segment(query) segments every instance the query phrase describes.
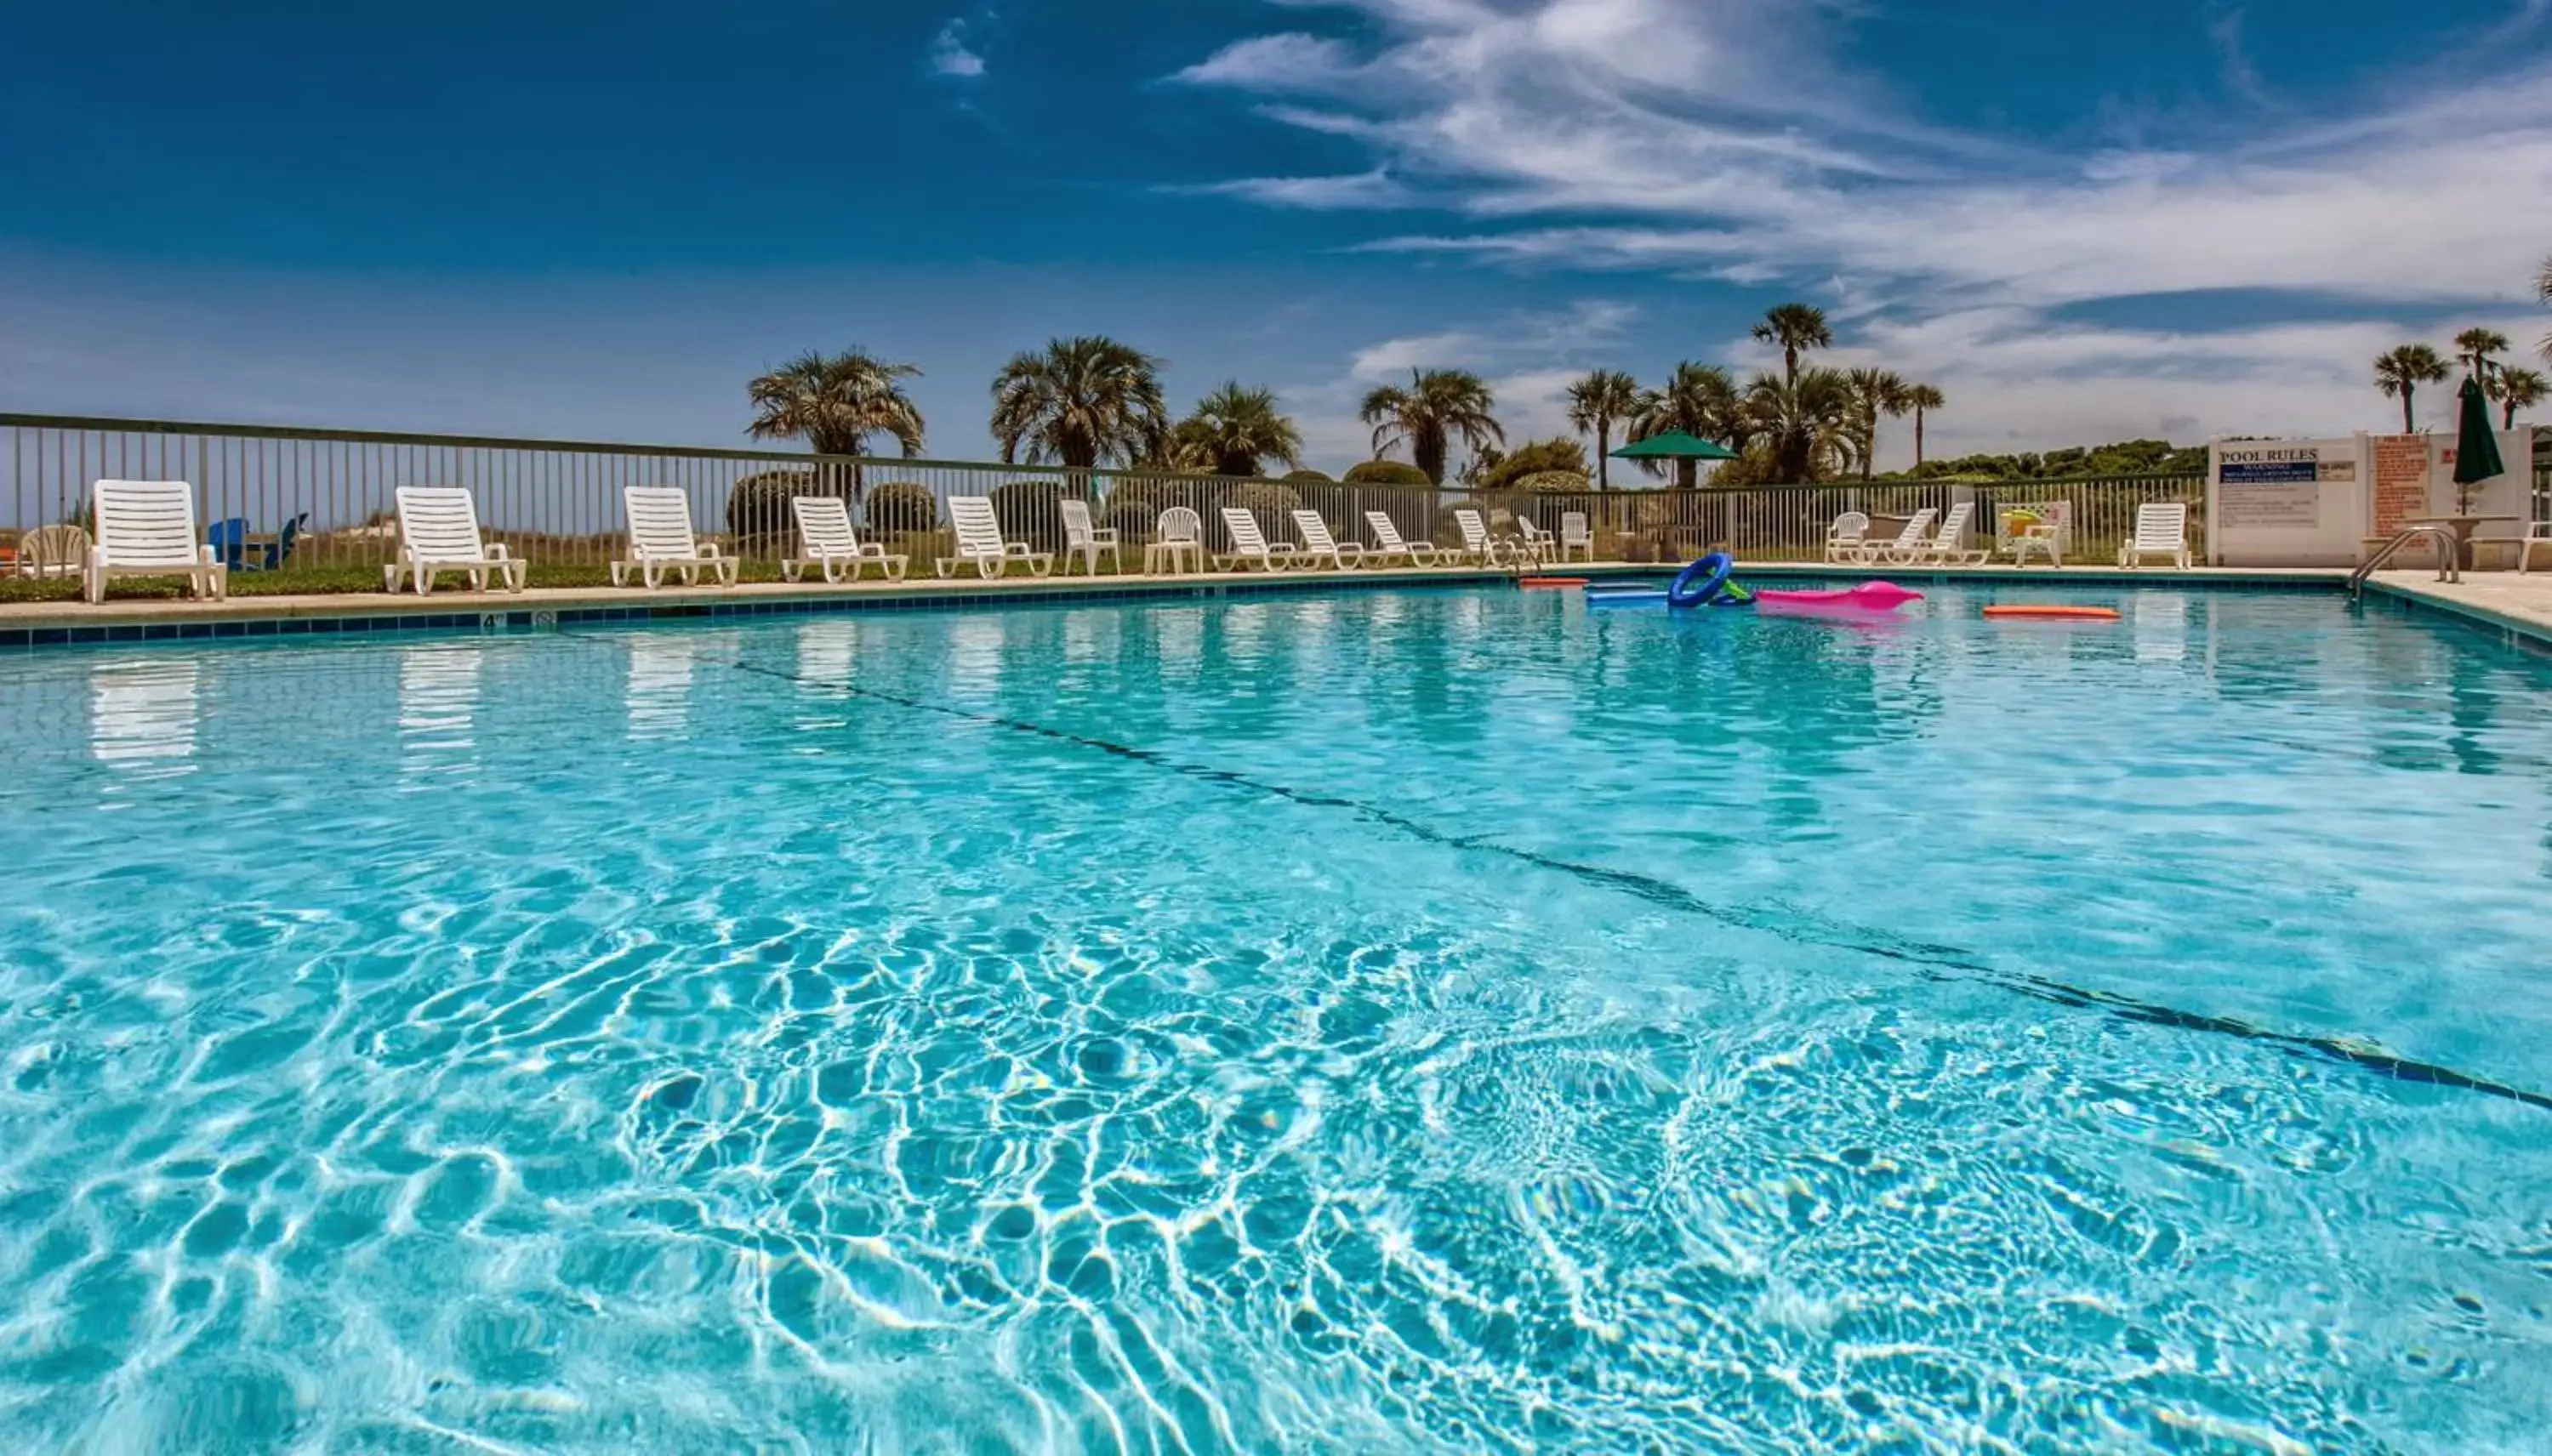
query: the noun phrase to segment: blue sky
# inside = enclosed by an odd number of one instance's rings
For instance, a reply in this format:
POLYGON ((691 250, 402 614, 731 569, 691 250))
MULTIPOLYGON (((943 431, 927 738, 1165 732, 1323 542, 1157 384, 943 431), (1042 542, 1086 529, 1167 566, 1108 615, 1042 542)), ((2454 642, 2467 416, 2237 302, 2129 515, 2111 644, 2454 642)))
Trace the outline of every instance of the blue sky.
POLYGON ((13 1, 0 62, 0 401, 31 410, 731 445, 745 422, 743 378, 803 349, 859 346, 917 364, 934 456, 986 456, 986 382, 1009 354, 1058 334, 1107 331, 1162 356, 1179 406, 1227 376, 1277 387, 1329 468, 1361 456, 1356 395, 1415 364, 1464 364, 1493 378, 1514 435, 1557 430, 1559 384, 1594 364, 1655 379, 1684 358, 1760 366, 1744 325, 1769 303, 1804 297, 1834 314, 1847 364, 1879 363, 1940 383, 1953 401, 1931 428, 1934 454, 2150 436, 2381 429, 2392 408, 2368 386, 2366 361, 2389 344, 2490 322, 2529 345, 2550 326, 2527 287, 2552 239, 2552 4, 2539 0, 2407 7, 2347 0, 2056 5, 2008 0, 1447 0, 735 4, 454 3, 423 7, 13 1))

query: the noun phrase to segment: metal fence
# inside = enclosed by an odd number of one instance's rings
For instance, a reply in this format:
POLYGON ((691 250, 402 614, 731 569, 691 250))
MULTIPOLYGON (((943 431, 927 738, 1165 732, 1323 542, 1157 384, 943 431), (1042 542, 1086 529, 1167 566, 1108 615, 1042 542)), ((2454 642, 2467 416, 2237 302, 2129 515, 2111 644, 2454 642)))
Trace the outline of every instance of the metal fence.
POLYGON ((195 484, 204 528, 276 548, 276 565, 288 570, 370 569, 395 556, 394 490, 401 485, 462 485, 473 491, 485 532, 540 568, 599 568, 620 553, 623 487, 674 485, 688 494, 696 530, 755 564, 777 561, 795 541, 789 496, 820 492, 851 499, 865 534, 921 560, 945 548, 950 495, 991 495, 1007 537, 1052 551, 1063 545, 1062 499, 1087 499, 1099 525, 1116 528, 1136 565, 1163 509, 1182 504, 1201 514, 1215 550, 1226 548, 1220 507, 1250 509, 1269 541, 1294 541, 1293 508, 1317 509, 1339 541, 1372 542, 1365 513, 1382 511, 1408 541, 1458 542, 1455 508, 1478 507, 1501 533, 1523 518, 1554 534, 1570 511, 1587 516, 1599 560, 1675 563, 1721 546, 1754 561, 1816 561, 1835 516, 1858 509, 1887 524, 1924 508, 1973 501, 1977 546, 1988 546, 2001 509, 2065 501, 2070 557, 2111 557, 2145 500, 2203 501, 2201 477, 2178 476, 1960 484, 1924 482, 1564 493, 1473 492, 1462 488, 1023 467, 982 463, 831 457, 795 453, 0 414, 0 536, 53 524, 85 525, 92 482, 102 478, 181 478, 195 484))

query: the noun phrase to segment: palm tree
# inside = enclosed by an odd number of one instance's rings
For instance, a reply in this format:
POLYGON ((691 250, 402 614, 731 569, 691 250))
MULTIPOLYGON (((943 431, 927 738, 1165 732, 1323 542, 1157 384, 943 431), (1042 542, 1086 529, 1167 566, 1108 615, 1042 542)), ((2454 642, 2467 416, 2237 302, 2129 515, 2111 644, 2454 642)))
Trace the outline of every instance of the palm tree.
POLYGON ((1088 468, 1110 460, 1133 462, 1155 451, 1169 430, 1167 412, 1157 374, 1161 361, 1105 336, 1051 340, 1042 353, 1019 353, 1000 371, 993 384, 992 432, 1001 443, 1004 463, 1025 462, 1088 468))
MULTIPOLYGON (((1666 385, 1640 393, 1629 416, 1628 439, 1635 442, 1679 431, 1699 439, 1721 442, 1742 453, 1750 433, 1737 384, 1725 367, 1688 362, 1679 363, 1666 385)), ((1687 459, 1673 462, 1677 487, 1688 489, 1696 484, 1697 463, 1687 459)), ((1658 464, 1645 461, 1642 467, 1655 472, 1658 464)))
POLYGON ((1792 302, 1773 306, 1752 330, 1752 337, 1757 341, 1778 346, 1783 352, 1785 367, 1784 378, 1793 386, 1797 381, 1800 354, 1808 349, 1832 347, 1834 337, 1822 310, 1804 303, 1792 302))
POLYGON ((1847 377, 1852 391, 1857 414, 1854 447, 1858 459, 1861 480, 1868 481, 1872 474, 1877 422, 1880 416, 1902 417, 1911 407, 1908 397, 1909 385, 1892 370, 1862 367, 1852 369, 1847 377))
POLYGON ((2494 382, 2496 392, 2503 410, 2502 429, 2512 429, 2515 416, 2520 410, 2532 408, 2542 402, 2552 384, 2543 374, 2528 368, 2501 365, 2495 371, 2494 382))
MULTIPOLYGON (((2546 305, 2552 305, 2552 256, 2547 256, 2540 267, 2535 284, 2535 289, 2538 301, 2546 305)), ((2538 346, 2540 355, 2548 362, 2552 362, 2552 334, 2547 334, 2538 346)))
POLYGON ((2399 397, 2402 406, 2404 434, 2415 432, 2413 397, 2416 384, 2441 382, 2449 377, 2449 368, 2433 348, 2422 344, 2400 345, 2374 361, 2376 386, 2387 397, 2399 397))
POLYGON ((1298 465, 1303 442, 1296 424, 1278 409, 1272 389, 1243 387, 1229 379, 1201 400, 1175 433, 1206 457, 1210 469, 1223 475, 1252 476, 1260 473, 1262 460, 1271 458, 1289 467, 1298 465))
POLYGON ((1476 451, 1485 444, 1503 445, 1503 430, 1493 415, 1494 398, 1487 384, 1472 372, 1455 369, 1414 370, 1411 386, 1386 385, 1375 388, 1362 400, 1361 421, 1373 427, 1372 446, 1378 458, 1397 444, 1408 443, 1414 464, 1436 484, 1442 483, 1451 441, 1458 436, 1466 450, 1476 451))
POLYGON ((1634 376, 1624 371, 1595 369, 1567 387, 1568 419, 1575 430, 1596 436, 1596 460, 1599 491, 1609 491, 1609 445, 1611 428, 1616 421, 1627 419, 1638 408, 1641 391, 1634 376))
POLYGON ((1915 383, 1908 386, 1905 399, 1914 419, 1914 466, 1919 468, 1924 459, 1926 414, 1946 407, 1946 397, 1938 387, 1928 383, 1915 383))
POLYGON ((757 439, 805 439, 816 455, 865 456, 869 438, 880 433, 894 436, 906 459, 918 455, 924 438, 924 420, 899 381, 921 374, 916 365, 884 362, 856 348, 832 357, 811 351, 748 382, 748 394, 757 413, 747 432, 757 439))
POLYGON ((2494 366, 2492 356, 2507 352, 2511 341, 2503 334, 2485 327, 2467 328, 2457 335, 2454 341, 2460 360, 2469 364, 2475 376, 2488 383, 2494 366))
POLYGON ((1774 483, 1806 483, 1822 477, 1831 466, 1849 456, 1857 423, 1855 392, 1848 376, 1838 370, 1813 366, 1793 378, 1760 373, 1748 386, 1745 405, 1757 433, 1768 447, 1774 483))

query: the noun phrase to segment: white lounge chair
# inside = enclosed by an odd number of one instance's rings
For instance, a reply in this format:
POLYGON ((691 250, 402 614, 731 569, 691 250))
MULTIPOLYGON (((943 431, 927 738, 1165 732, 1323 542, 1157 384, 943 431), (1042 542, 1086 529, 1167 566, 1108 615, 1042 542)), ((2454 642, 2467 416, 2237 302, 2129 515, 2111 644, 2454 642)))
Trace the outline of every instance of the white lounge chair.
POLYGON ((192 486, 186 481, 140 481, 99 479, 94 488, 96 537, 88 552, 83 590, 88 602, 103 602, 108 581, 115 576, 187 576, 190 593, 218 600, 227 594, 227 571, 214 548, 199 541, 192 486))
POLYGON ((623 491, 628 530, 628 557, 609 563, 612 585, 624 585, 633 568, 646 588, 657 588, 668 574, 680 571, 686 586, 698 584, 698 573, 706 569, 720 586, 732 586, 737 578, 738 561, 722 555, 716 545, 695 540, 686 490, 665 486, 627 486, 623 491))
POLYGON ((1004 541, 996 510, 989 496, 951 496, 947 503, 957 539, 955 556, 935 560, 935 570, 942 578, 949 575, 961 565, 972 563, 985 580, 1003 576, 1011 561, 1025 564, 1033 575, 1044 576, 1051 572, 1053 554, 1034 551, 1025 543, 1004 541))
POLYGON ((1323 517, 1315 509, 1297 508, 1291 513, 1302 542, 1301 558, 1307 565, 1318 566, 1325 562, 1340 570, 1364 565, 1365 553, 1360 543, 1339 544, 1331 536, 1323 517))
POLYGON ((1572 552, 1581 552, 1585 562, 1592 563, 1595 559, 1595 544, 1587 514, 1579 511, 1569 511, 1562 514, 1558 540, 1557 560, 1563 564, 1569 560, 1572 552))
POLYGON ((857 582, 866 565, 877 564, 889 581, 903 581, 908 567, 908 556, 888 554, 882 544, 859 541, 850 521, 846 502, 838 496, 792 496, 791 503, 798 534, 798 555, 781 562, 784 579, 796 583, 806 567, 817 567, 828 585, 844 580, 843 569, 847 567, 847 580, 857 582))
POLYGON ((1117 528, 1101 528, 1094 525, 1088 502, 1080 499, 1063 499, 1058 504, 1066 536, 1066 548, 1063 560, 1064 574, 1069 575, 1076 556, 1083 561, 1088 574, 1096 576, 1098 555, 1103 550, 1109 553, 1114 571, 1121 574, 1123 568, 1117 528))
POLYGON ((1859 561, 1866 543, 1869 519, 1865 513, 1855 510, 1842 513, 1836 517, 1830 528, 1824 544, 1824 561, 1829 564, 1845 564, 1859 561))
POLYGON ((1990 551, 1966 548, 1964 541, 1974 510, 1972 503, 1963 502, 1954 505, 1931 541, 1925 544, 1917 560, 1942 565, 1980 565, 1990 561, 1990 551))
POLYGON ((2186 537, 2187 505, 2181 502, 2145 502, 2137 506, 2134 535, 2121 545, 2118 565, 2123 569, 2140 566, 2144 557, 2150 555, 2171 557, 2177 569, 2185 570, 2190 567, 2190 551, 2186 537))
POLYGON ((2552 523, 2534 522, 2528 525, 2526 535, 2519 540, 2517 568, 2518 574, 2529 573, 2533 555, 2537 548, 2552 547, 2552 523))
POLYGON ((1864 541, 1858 561, 1862 564, 1885 563, 1908 566, 1920 559, 1928 549, 1930 528, 1939 513, 1937 508, 1926 507, 1917 511, 1892 542, 1864 541))
POLYGON ((505 544, 485 545, 470 491, 459 486, 403 486, 394 491, 399 525, 397 561, 383 565, 384 591, 395 593, 405 578, 418 595, 430 594, 436 573, 447 570, 466 572, 473 591, 485 592, 490 574, 498 576, 505 591, 520 592, 526 584, 527 562, 512 558, 505 544))
POLYGON ((1387 512, 1377 509, 1364 512, 1368 528, 1374 539, 1375 549, 1367 558, 1379 566, 1396 559, 1406 559, 1413 567, 1429 567, 1435 564, 1438 555, 1437 549, 1429 541, 1408 542, 1401 537, 1394 522, 1387 512))
POLYGON ((1499 564, 1499 546, 1488 530, 1484 519, 1477 509, 1465 507, 1454 510, 1453 514, 1463 539, 1461 547, 1456 551, 1448 552, 1447 556, 1474 561, 1480 565, 1493 567, 1499 564))
POLYGON ((1214 563, 1218 570, 1240 570, 1253 563, 1268 571, 1291 568, 1295 554, 1294 548, 1282 546, 1271 548, 1264 538, 1253 514, 1245 509, 1227 506, 1221 509, 1222 519, 1234 547, 1233 552, 1215 557, 1214 563))

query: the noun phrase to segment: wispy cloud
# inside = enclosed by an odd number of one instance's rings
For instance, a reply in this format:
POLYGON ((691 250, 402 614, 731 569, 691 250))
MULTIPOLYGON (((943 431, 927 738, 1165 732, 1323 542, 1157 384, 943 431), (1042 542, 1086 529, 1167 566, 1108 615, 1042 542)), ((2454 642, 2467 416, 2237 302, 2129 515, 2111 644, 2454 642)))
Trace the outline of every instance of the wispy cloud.
POLYGON ((1880 79, 1840 73, 1824 8, 1726 0, 1337 0, 1364 15, 1377 39, 1365 48, 1291 34, 1231 45, 1181 78, 1246 91, 1264 116, 1363 142, 1376 165, 1355 178, 1246 178, 1226 190, 1275 207, 1441 207, 1458 225, 1393 233, 1363 245, 1370 252, 1456 257, 1536 270, 1629 269, 1793 286, 1867 322, 1866 337, 1910 349, 1945 319, 1971 326, 1939 366, 1970 369, 1976 422, 2049 408, 2050 390, 2102 388, 2131 399, 2126 415, 2185 417, 2206 428, 2258 427, 2261 404, 2297 408, 2279 428, 2331 429, 2364 412, 2359 358, 2377 326, 2188 338, 2055 328, 2051 310, 2090 301, 2214 289, 2374 300, 2415 314, 2510 299, 2552 239, 2552 66, 2499 70, 2485 88, 2409 88, 2334 124, 2280 115, 2245 46, 2243 10, 2227 7, 2208 20, 2221 83, 2248 104, 2248 131, 2226 141, 2225 121, 2183 143, 2062 156, 1921 127, 1890 107, 1880 79), (2003 369, 2054 336, 2084 353, 2072 376, 2003 369), (2202 390, 2153 378, 2164 355, 2217 364, 2202 390), (2309 370, 2291 353, 2297 341, 2342 353, 2309 370))
POLYGON ((953 18, 934 38, 926 58, 930 71, 937 76, 961 79, 981 78, 986 72, 986 63, 983 56, 969 46, 966 39, 967 21, 953 18))

